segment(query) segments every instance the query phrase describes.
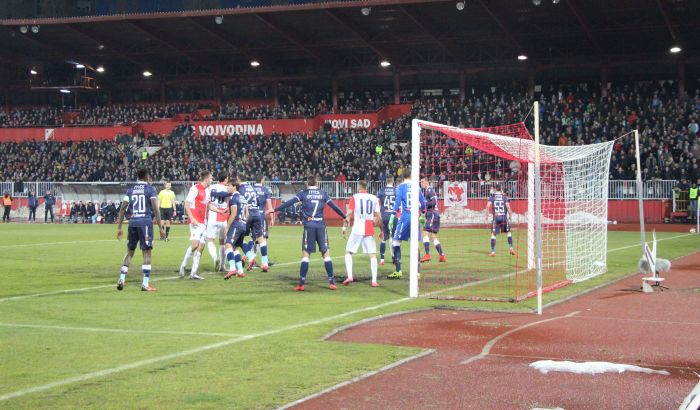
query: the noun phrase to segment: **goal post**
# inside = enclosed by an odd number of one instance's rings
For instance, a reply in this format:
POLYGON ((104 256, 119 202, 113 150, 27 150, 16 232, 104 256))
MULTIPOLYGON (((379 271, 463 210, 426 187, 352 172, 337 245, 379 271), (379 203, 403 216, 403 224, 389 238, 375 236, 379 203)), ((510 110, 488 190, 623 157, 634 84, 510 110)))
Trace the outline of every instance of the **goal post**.
POLYGON ((410 296, 477 300, 518 301, 558 288, 569 283, 588 279, 606 272, 608 177, 613 141, 581 146, 538 146, 522 123, 474 129, 468 129, 414 119, 412 123, 412 197, 417 198, 422 178, 438 193, 439 229, 435 238, 418 224, 420 210, 414 205, 411 216, 410 267, 410 296), (424 251, 437 252, 439 242, 446 260, 434 258, 429 262, 418 263, 424 251), (496 207, 510 208, 505 222, 500 214, 495 221, 487 209, 489 203, 496 207), (498 204, 495 198, 504 198, 504 204, 498 204))

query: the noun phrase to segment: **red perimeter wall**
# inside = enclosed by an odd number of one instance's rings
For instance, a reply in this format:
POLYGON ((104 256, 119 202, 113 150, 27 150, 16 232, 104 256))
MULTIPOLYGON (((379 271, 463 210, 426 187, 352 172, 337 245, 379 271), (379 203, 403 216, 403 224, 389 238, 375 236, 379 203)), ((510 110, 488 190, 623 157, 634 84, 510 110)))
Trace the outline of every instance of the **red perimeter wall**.
MULTIPOLYGON (((639 223, 639 208, 637 200, 609 200, 608 215, 608 220, 620 223, 639 223)), ((649 223, 663 223, 665 214, 664 209, 667 213, 665 216, 670 217, 671 208, 670 207, 670 200, 644 200, 645 221, 649 223)), ((329 220, 339 220, 340 218, 335 212, 328 207, 324 207, 324 216, 329 220)), ((514 211, 523 212, 519 208, 526 203, 523 201, 514 200, 512 206, 514 211)), ((334 200, 343 211, 348 200, 334 200)), ((439 206, 440 210, 445 209, 441 200, 439 206)), ((484 205, 485 208, 485 201, 483 201, 484 205)))

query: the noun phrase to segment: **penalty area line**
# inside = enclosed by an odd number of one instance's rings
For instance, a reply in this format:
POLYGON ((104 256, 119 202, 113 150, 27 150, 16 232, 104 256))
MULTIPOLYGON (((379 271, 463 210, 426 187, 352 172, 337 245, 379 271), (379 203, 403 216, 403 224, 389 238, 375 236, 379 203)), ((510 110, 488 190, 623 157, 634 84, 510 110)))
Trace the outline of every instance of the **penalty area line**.
POLYGON ((284 327, 265 331, 254 334, 238 337, 224 341, 161 356, 135 362, 111 368, 97 371, 21 390, 0 395, 0 401, 3 401, 71 384, 85 381, 106 376, 125 371, 161 362, 179 358, 207 351, 224 347, 245 341, 286 332, 292 330, 298 329, 325 323, 357 314, 379 309, 412 300, 407 297, 376 305, 362 308, 336 315, 284 327))

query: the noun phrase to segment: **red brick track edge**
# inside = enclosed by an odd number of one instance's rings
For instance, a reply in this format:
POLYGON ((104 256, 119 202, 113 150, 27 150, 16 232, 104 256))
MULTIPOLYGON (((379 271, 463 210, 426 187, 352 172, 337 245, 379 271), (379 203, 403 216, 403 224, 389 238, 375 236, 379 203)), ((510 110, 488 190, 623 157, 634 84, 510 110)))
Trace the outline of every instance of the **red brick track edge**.
POLYGON ((362 323, 333 335, 330 340, 357 343, 375 343, 436 349, 433 353, 331 391, 297 405, 297 409, 528 409, 536 408, 593 409, 676 409, 698 382, 700 371, 700 252, 674 261, 672 271, 665 275, 667 290, 650 294, 640 293, 642 275, 636 275, 547 309, 542 316, 531 314, 499 313, 440 309, 414 312, 362 323), (553 372, 542 374, 528 365, 533 362, 546 359, 555 360, 612 362, 668 371, 670 375, 625 372, 588 375, 553 372), (492 346, 485 356, 477 357, 490 342, 492 346))

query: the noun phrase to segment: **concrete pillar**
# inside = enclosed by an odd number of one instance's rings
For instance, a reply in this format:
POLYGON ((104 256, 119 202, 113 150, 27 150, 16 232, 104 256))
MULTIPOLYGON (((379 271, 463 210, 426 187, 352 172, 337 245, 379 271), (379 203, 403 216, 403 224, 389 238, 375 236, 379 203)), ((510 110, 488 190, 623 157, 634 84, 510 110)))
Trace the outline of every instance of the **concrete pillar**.
POLYGON ((394 104, 400 104, 400 75, 398 70, 396 71, 395 71, 393 76, 394 90, 394 104))

